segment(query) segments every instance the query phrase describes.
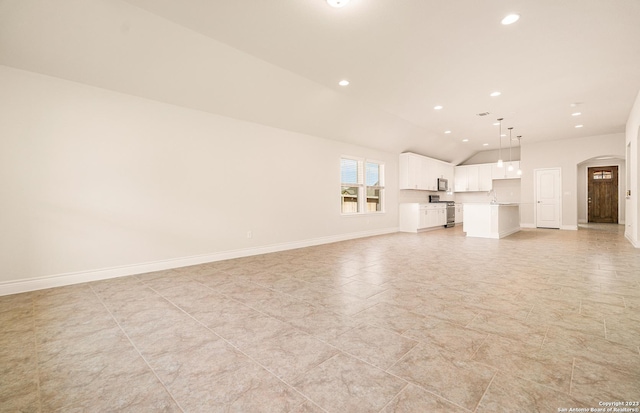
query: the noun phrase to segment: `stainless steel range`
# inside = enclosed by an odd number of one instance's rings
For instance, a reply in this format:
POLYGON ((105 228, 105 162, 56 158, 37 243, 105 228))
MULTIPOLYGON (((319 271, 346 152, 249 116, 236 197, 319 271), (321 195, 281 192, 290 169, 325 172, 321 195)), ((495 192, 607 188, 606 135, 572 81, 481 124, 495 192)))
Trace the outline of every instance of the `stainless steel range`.
POLYGON ((446 208, 446 223, 445 228, 455 227, 455 201, 440 201, 440 195, 429 195, 429 203, 446 203, 447 207, 446 208))

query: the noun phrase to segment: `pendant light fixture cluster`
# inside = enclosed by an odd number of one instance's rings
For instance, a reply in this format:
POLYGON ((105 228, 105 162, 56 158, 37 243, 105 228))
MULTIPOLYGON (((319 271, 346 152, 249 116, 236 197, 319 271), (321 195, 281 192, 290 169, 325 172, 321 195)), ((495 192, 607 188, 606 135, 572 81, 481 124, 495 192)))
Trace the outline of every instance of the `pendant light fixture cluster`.
MULTIPOLYGON (((517 136, 518 143, 520 147, 520 152, 521 150, 521 140, 522 136, 520 135, 517 136)), ((516 173, 517 173, 518 176, 521 176, 522 174, 522 172, 520 164, 519 163, 519 167, 516 173)))
MULTIPOLYGON (((501 168, 504 167, 504 162, 502 158, 502 150, 501 146, 502 140, 502 122, 505 118, 498 118, 497 121, 498 121, 497 125, 499 126, 499 152, 497 164, 497 167, 501 168)), ((512 162, 512 133, 513 127, 509 127, 509 164, 507 168, 509 172, 513 171, 514 169, 512 162)), ((519 134, 516 138, 521 148, 521 138, 523 137, 519 134)), ((522 175, 522 171, 520 166, 517 171, 517 175, 522 175)))
POLYGON ((498 167, 501 168, 503 167, 503 162, 501 152, 501 138, 502 136, 501 131, 501 127, 503 118, 498 118, 499 126, 499 158, 497 164, 498 167))
POLYGON ((511 144, 512 136, 512 131, 513 127, 510 127, 508 128, 509 132, 509 165, 507 169, 509 171, 513 171, 512 158, 512 142, 511 144))

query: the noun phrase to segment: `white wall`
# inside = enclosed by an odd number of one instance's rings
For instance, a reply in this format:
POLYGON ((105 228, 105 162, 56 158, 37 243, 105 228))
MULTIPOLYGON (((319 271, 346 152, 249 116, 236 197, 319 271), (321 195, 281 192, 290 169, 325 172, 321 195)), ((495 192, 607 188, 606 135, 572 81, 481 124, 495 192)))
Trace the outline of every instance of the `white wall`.
POLYGON ((578 199, 578 223, 588 223, 588 168, 602 166, 618 166, 618 224, 625 224, 625 190, 626 186, 625 175, 626 177, 625 161, 618 159, 612 159, 610 160, 595 160, 589 161, 579 164, 577 173, 578 179, 577 197, 578 199))
MULTIPOLYGON (((500 152, 497 148, 496 150, 492 150, 482 151, 478 152, 462 163, 461 165, 470 165, 488 163, 492 163, 496 162, 500 157, 500 152)), ((507 163, 511 160, 512 161, 517 161, 521 159, 520 148, 519 146, 513 147, 510 155, 508 145, 505 151, 505 148, 502 149, 502 158, 505 163, 507 163)))
POLYGON ((611 156, 624 158, 624 134, 612 134, 573 139, 563 139, 522 145, 521 154, 521 168, 523 172, 521 179, 521 223, 525 226, 535 226, 535 196, 534 169, 561 167, 562 187, 562 196, 561 229, 577 229, 578 220, 577 171, 578 164, 593 158, 603 156, 611 156))
POLYGON ((52 284, 23 284, 32 278, 62 276, 60 283, 134 273, 271 250, 282 249, 397 230, 398 155, 184 108, 6 67, 0 66, 0 186, 2 193, 0 208, 0 292, 36 288, 52 284), (356 217, 340 215, 339 159, 341 155, 366 157, 386 162, 386 213, 356 217))
POLYGON ((625 148, 627 152, 626 164, 628 169, 628 188, 630 191, 630 195, 626 197, 626 220, 625 235, 635 247, 640 248, 640 227, 638 224, 640 221, 640 209, 638 203, 638 191, 640 188, 640 169, 638 165, 640 158, 640 92, 639 92, 633 105, 626 125, 625 142, 625 148))

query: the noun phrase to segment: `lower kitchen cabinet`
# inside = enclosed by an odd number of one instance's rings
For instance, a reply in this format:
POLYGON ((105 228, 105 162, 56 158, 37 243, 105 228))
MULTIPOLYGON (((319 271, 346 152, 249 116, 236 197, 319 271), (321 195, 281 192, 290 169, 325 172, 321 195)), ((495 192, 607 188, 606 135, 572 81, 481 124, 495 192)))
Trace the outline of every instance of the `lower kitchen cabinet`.
POLYGON ((446 204, 442 203, 425 204, 415 203, 402 203, 399 209, 399 230, 402 232, 416 232, 423 230, 436 228, 446 226, 446 204))

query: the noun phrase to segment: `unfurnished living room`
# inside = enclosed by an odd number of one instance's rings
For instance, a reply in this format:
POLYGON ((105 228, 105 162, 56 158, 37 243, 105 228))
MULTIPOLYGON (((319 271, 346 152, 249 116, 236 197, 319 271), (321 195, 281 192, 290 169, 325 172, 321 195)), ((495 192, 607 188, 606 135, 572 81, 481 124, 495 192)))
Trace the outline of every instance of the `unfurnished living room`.
POLYGON ((640 412, 640 169, 640 3, 636 0, 491 1, 375 0, 183 1, 160 0, 0 0, 0 412, 588 412, 640 412))

